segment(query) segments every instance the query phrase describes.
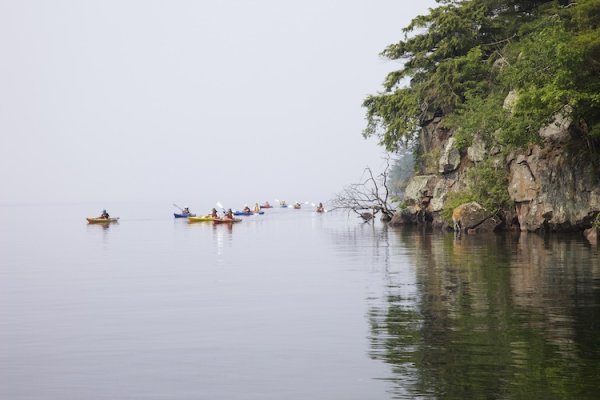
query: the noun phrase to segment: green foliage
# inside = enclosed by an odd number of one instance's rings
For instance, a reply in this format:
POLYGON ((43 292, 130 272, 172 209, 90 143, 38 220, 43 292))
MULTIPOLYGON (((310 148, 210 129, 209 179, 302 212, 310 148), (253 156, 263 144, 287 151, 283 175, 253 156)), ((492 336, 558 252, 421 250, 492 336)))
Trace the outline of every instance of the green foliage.
POLYGON ((600 28, 600 0, 579 0, 572 16, 572 21, 575 23, 579 30, 586 31, 592 31, 600 28))
POLYGON ((398 151, 400 146, 407 145, 410 141, 414 139, 419 127, 419 108, 417 100, 412 94, 410 89, 406 89, 390 94, 384 94, 377 96, 369 96, 363 103, 363 107, 367 108, 367 126, 363 132, 363 137, 368 137, 376 135, 380 138, 379 144, 386 148, 390 152, 398 151))
POLYGON ((452 224, 452 213, 455 208, 463 204, 473 201, 477 202, 487 210, 493 212, 509 204, 510 198, 507 189, 508 180, 507 173, 503 168, 495 167, 492 161, 486 161, 471 168, 467 173, 468 189, 460 192, 453 192, 449 193, 443 209, 441 213, 443 219, 447 224, 452 224))
POLYGON ((468 2, 463 5, 450 3, 432 10, 430 15, 417 17, 403 32, 407 33, 425 28, 427 33, 414 35, 385 49, 382 55, 390 59, 403 61, 403 69, 389 73, 384 84, 385 92, 375 96, 369 96, 362 105, 367 109, 367 126, 363 133, 365 137, 378 136, 382 145, 389 151, 393 151, 415 139, 415 133, 428 115, 448 113, 464 100, 466 94, 485 91, 487 85, 485 80, 487 71, 485 52, 476 46, 478 33, 485 15, 481 2, 468 2), (411 82, 410 87, 401 87, 401 83, 407 77, 411 82))
POLYGON ((599 229, 600 229, 600 214, 599 212, 596 216, 596 217, 593 223, 593 226, 599 229))
POLYGON ((487 161, 473 167, 468 171, 467 176, 469 184, 469 188, 476 201, 489 211, 495 211, 510 203, 510 199, 509 194, 507 189, 508 183, 507 171, 502 167, 496 167, 492 161, 487 161))
POLYGON ((590 112, 590 107, 599 107, 597 88, 600 81, 597 76, 581 79, 582 75, 586 75, 589 69, 584 60, 587 46, 592 45, 586 35, 579 37, 567 29, 567 25, 557 14, 542 18, 529 26, 532 32, 515 45, 511 52, 519 54, 509 61, 510 65, 502 70, 499 80, 507 87, 511 86, 518 88, 519 94, 512 117, 507 122, 505 139, 510 143, 519 144, 529 140, 533 142, 539 129, 551 122, 552 118, 568 106, 579 114, 583 113, 590 117, 594 117, 590 112))
POLYGON ((503 100, 505 96, 503 93, 495 93, 485 98, 481 97, 471 97, 466 100, 464 104, 460 106, 458 110, 446 119, 446 125, 456 131, 454 135, 457 148, 464 149, 472 144, 473 137, 476 133, 488 144, 492 142, 494 138, 494 134, 505 127, 508 116, 508 112, 503 109, 503 100))
POLYGON ((432 173, 436 172, 438 169, 439 162, 441 155, 441 149, 437 148, 433 148, 431 151, 424 153, 420 155, 419 160, 421 164, 421 168, 425 171, 432 173))
POLYGON ((436 115, 444 117, 444 123, 455 129, 459 148, 467 147, 475 134, 510 147, 521 147, 539 140, 539 129, 550 122, 557 113, 567 111, 573 119, 586 127, 591 136, 600 136, 600 10, 600 0, 557 1, 513 0, 478 0, 462 1, 444 0, 427 15, 417 17, 404 29, 405 39, 386 48, 381 55, 402 62, 401 69, 389 73, 384 83, 384 92, 367 98, 362 105, 366 108, 367 125, 363 135, 379 137, 381 145, 391 152, 415 140, 418 129, 436 115), (518 97, 511 110, 503 110, 503 100, 510 91, 518 92, 518 97))

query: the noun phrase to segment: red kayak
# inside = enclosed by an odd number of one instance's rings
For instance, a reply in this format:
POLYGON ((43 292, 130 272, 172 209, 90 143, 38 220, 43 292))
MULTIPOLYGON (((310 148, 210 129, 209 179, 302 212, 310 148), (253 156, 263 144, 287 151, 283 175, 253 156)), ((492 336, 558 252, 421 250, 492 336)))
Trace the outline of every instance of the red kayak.
POLYGON ((243 220, 238 218, 230 219, 227 218, 223 219, 214 219, 213 222, 215 224, 226 224, 237 223, 242 221, 243 220))

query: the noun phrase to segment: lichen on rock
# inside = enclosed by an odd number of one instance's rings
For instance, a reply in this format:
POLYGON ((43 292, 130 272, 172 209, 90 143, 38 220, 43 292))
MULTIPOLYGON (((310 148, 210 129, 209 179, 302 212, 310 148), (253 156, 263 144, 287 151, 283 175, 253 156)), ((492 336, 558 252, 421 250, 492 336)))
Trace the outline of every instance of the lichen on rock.
POLYGON ((454 145, 456 140, 452 137, 447 141, 441 156, 438 163, 438 173, 448 173, 456 170, 461 162, 461 156, 459 151, 454 145))

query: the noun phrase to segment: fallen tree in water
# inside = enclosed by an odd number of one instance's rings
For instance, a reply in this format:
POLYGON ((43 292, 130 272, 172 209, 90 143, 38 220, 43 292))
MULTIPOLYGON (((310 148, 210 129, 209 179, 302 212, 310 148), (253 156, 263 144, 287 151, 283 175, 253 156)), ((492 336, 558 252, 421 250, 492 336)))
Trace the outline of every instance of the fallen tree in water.
POLYGON ((381 219, 385 221, 390 221, 395 211, 394 207, 390 204, 391 196, 389 185, 389 159, 387 159, 386 167, 383 172, 375 176, 369 167, 365 168, 362 181, 345 187, 342 192, 338 193, 332 201, 333 209, 340 209, 355 213, 366 222, 373 220, 377 214, 382 213, 381 219))

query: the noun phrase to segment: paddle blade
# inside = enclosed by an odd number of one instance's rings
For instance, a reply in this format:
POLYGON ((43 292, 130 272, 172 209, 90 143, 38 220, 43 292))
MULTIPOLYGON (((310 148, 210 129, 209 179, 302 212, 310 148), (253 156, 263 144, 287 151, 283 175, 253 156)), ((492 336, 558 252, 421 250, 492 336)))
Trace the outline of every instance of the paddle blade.
POLYGON ((223 209, 224 208, 222 204, 219 202, 216 203, 216 204, 219 208, 223 209))

